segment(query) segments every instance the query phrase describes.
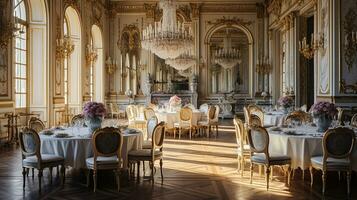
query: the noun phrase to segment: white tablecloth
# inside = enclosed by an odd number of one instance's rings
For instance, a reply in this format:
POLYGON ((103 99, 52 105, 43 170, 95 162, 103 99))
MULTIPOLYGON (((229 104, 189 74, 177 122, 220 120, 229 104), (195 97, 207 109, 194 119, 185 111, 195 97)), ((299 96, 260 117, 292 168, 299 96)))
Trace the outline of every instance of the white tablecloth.
MULTIPOLYGON (((164 121, 166 124, 168 128, 173 128, 175 123, 180 121, 180 113, 178 112, 161 112, 160 111, 156 112, 156 114, 157 117, 159 122, 162 121, 164 121)), ((197 125, 197 123, 201 118, 202 114, 203 115, 205 114, 203 113, 198 110, 193 110, 192 119, 191 118, 192 125, 197 125)))
MULTIPOLYGON (((65 157, 65 165, 74 168, 78 169, 82 168, 86 168, 86 159, 93 156, 93 150, 91 140, 91 135, 88 128, 80 128, 73 127, 62 130, 54 130, 53 133, 67 133, 72 137, 62 138, 57 138, 53 136, 48 136, 40 134, 41 144, 41 154, 53 154, 65 157)), ((131 150, 141 149, 143 137, 141 132, 134 134, 123 134, 123 145, 122 150, 123 168, 127 170, 128 162, 128 152, 131 150)))
MULTIPOLYGON (((303 169, 308 169, 311 163, 310 161, 311 157, 316 156, 323 156, 322 138, 322 134, 317 132, 317 127, 298 127, 296 128, 282 128, 282 131, 276 131, 268 130, 270 138, 269 151, 270 155, 288 155, 291 159, 291 167, 294 169, 300 168, 303 169), (297 135, 289 135, 282 132, 295 131, 297 135)), ((352 153, 351 163, 353 171, 357 171, 357 149, 356 144, 352 153)))
POLYGON ((264 125, 267 126, 281 126, 283 123, 284 117, 287 115, 282 112, 278 111, 271 111, 273 112, 268 112, 264 113, 264 125))

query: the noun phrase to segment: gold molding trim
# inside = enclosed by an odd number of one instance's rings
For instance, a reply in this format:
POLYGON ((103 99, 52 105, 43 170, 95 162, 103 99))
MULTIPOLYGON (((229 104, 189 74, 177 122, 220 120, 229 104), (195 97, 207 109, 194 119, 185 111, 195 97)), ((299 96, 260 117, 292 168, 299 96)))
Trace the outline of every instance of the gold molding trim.
POLYGON ((0 102, 0 108, 13 108, 14 106, 14 102, 10 101, 12 102, 0 102))

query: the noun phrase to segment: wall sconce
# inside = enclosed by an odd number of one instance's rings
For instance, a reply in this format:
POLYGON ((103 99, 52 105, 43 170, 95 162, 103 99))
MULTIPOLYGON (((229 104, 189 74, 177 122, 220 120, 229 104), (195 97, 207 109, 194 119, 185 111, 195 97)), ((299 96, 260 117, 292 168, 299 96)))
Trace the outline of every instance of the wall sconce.
POLYGON ((305 37, 301 40, 303 41, 299 41, 299 51, 305 58, 309 60, 313 58, 314 56, 315 51, 316 51, 320 48, 324 48, 324 34, 321 34, 318 40, 314 34, 311 34, 310 43, 309 45, 307 42, 307 38, 305 37))
POLYGON ((89 44, 87 44, 86 49, 86 61, 89 66, 93 61, 93 63, 96 62, 98 56, 97 51, 94 47, 93 49, 93 46, 89 44))
POLYGON ((262 75, 270 74, 270 73, 272 70, 272 68, 270 64, 269 65, 269 61, 268 57, 265 57, 265 60, 263 57, 260 59, 258 59, 256 67, 256 72, 259 74, 264 74, 262 75))
POLYGON ((57 39, 56 42, 56 57, 62 59, 66 58, 67 57, 72 54, 74 50, 74 46, 73 42, 69 36, 64 36, 64 38, 62 39, 57 39))

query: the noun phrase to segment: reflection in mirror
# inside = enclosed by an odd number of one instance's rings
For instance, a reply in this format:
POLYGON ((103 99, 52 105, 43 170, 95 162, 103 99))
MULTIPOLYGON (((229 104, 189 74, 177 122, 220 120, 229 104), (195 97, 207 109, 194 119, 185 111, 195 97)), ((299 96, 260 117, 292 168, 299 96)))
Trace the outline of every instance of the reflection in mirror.
POLYGON ((243 77, 249 77, 249 64, 248 39, 245 33, 243 33, 240 29, 232 27, 223 27, 223 28, 216 30, 212 35, 210 39, 210 46, 209 52, 210 60, 209 67, 211 84, 209 84, 209 90, 212 94, 223 93, 231 93, 231 92, 247 94, 248 90, 249 79, 243 77))

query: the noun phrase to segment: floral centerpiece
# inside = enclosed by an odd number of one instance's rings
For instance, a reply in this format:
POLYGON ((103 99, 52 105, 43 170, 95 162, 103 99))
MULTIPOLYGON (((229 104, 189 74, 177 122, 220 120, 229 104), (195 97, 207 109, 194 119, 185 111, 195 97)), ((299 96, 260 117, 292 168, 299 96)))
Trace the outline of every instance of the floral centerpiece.
POLYGON ((282 96, 284 97, 280 97, 278 101, 278 104, 284 108, 284 112, 287 113, 289 108, 293 106, 294 100, 292 97, 288 96, 282 96))
POLYGON ((337 113, 338 112, 336 108, 335 104, 328 102, 321 101, 316 103, 311 107, 310 111, 315 119, 316 119, 318 130, 316 131, 321 132, 325 132, 331 124, 332 120, 337 113))
POLYGON ((176 95, 175 95, 171 97, 169 101, 170 109, 172 110, 180 108, 181 106, 182 101, 181 98, 176 95))
POLYGON ((101 124, 104 117, 106 113, 106 111, 105 107, 103 103, 93 102, 87 102, 84 106, 83 111, 82 113, 85 118, 87 127, 88 127, 93 131, 101 127, 101 124))

